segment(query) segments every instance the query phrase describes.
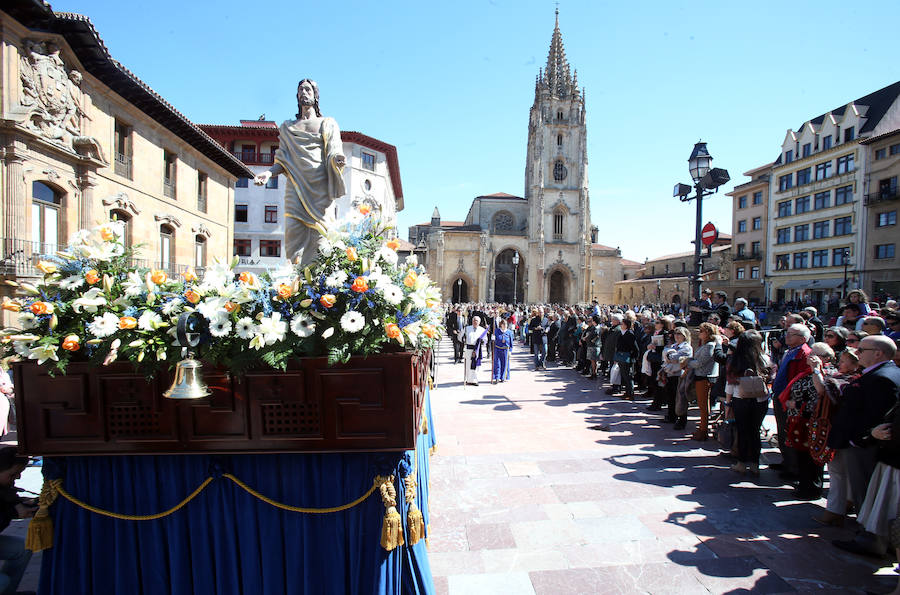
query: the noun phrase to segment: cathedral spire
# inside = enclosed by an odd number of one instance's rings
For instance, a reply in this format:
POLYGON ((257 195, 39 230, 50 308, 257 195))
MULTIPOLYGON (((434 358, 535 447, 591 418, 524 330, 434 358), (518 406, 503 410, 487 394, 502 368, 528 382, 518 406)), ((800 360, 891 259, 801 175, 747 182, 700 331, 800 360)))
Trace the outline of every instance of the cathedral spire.
POLYGON ((555 12, 555 24, 550 46, 546 68, 544 74, 545 87, 550 91, 551 95, 561 98, 571 96, 573 89, 573 81, 570 72, 570 67, 566 57, 561 35, 558 16, 558 7, 555 12))

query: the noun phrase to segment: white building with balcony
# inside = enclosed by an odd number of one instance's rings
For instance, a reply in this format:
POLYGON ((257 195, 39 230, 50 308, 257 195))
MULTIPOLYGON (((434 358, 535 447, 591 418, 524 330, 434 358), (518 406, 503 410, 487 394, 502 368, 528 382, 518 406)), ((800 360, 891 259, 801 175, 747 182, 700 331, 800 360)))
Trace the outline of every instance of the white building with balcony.
MULTIPOLYGON (((284 252, 284 185, 287 179, 282 175, 272 178, 265 187, 257 186, 246 177, 237 181, 234 196, 234 254, 239 257, 238 269, 260 273, 283 264, 288 256, 284 252)), ((404 208, 403 195, 396 147, 358 132, 342 131, 342 143, 347 165, 344 170, 344 180, 347 193, 336 200, 332 208, 339 219, 353 209, 365 204, 378 211, 390 225, 396 226, 397 213, 404 208)), ((202 125, 202 129, 257 174, 272 166, 278 145, 278 128, 275 121, 259 120, 241 120, 240 126, 202 125)))

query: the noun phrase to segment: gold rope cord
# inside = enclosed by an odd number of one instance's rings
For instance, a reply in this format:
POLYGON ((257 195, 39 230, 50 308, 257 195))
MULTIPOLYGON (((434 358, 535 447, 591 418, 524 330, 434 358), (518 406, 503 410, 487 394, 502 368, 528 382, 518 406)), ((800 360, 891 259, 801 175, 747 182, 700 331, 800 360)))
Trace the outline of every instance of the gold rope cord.
MULTIPOLYGON (((116 519, 140 521, 161 519, 178 511, 199 495, 213 480, 211 476, 200 484, 189 496, 173 507, 160 513, 145 515, 130 515, 104 510, 89 504, 68 493, 61 485, 61 480, 56 480, 55 486, 60 496, 64 497, 72 503, 91 512, 116 519)), ((339 506, 326 508, 308 508, 293 506, 281 503, 269 498, 250 487, 232 474, 224 473, 223 477, 227 478, 251 495, 279 509, 300 513, 323 514, 343 511, 357 506, 373 494, 380 484, 376 479, 366 493, 350 503, 339 506)))

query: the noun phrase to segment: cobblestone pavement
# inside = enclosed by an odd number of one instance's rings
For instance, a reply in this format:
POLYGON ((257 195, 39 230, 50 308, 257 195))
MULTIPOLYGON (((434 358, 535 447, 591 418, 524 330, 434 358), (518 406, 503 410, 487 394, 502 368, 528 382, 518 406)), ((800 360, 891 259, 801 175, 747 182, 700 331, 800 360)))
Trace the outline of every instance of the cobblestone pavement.
MULTIPOLYGON (((645 593, 662 594, 727 593, 839 593, 890 592, 898 581, 892 563, 855 556, 832 547, 830 540, 852 538, 854 522, 842 529, 819 526, 812 518, 825 503, 792 501, 791 487, 780 482, 775 471, 764 469, 759 478, 741 477, 728 469, 731 461, 719 455, 717 442, 695 443, 686 436, 695 428, 692 417, 686 431, 674 432, 658 413, 645 412, 646 401, 629 402, 607 396, 596 383, 551 363, 547 371, 534 372, 528 348, 517 344, 512 356, 512 379, 492 386, 489 366, 481 369, 479 386, 464 386, 462 364, 453 364, 449 341, 443 342, 432 400, 438 445, 432 460, 429 553, 438 594, 502 594, 645 593)), ((777 451, 767 448, 762 459, 780 460, 777 451)))

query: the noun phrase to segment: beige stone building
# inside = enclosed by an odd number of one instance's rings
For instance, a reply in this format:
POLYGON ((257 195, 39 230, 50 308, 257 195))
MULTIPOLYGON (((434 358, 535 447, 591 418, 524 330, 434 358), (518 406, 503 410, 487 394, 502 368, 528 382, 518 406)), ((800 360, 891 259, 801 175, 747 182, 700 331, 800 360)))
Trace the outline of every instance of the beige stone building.
POLYGON ((524 197, 499 192, 474 198, 464 221, 443 223, 436 208, 431 222, 412 226, 409 235, 410 242, 427 247, 426 268, 452 301, 544 302, 559 303, 587 302, 594 297, 603 302, 611 301, 614 282, 625 277, 629 266, 639 266, 623 261, 618 250, 597 244, 596 229, 591 223, 586 150, 586 115, 583 89, 578 88, 577 73, 572 71, 565 54, 557 16, 545 69, 540 69, 535 82, 535 94, 529 117, 524 197))
MULTIPOLYGON (((690 277, 693 271, 694 251, 666 255, 647 261, 636 270, 634 276, 615 282, 614 304, 659 303, 685 305, 690 298, 690 277)), ((729 286, 732 262, 732 238, 727 234, 721 234, 709 251, 704 250, 701 254, 704 258, 702 281, 703 288, 708 288, 714 291, 722 290, 729 291, 729 286)))
POLYGON ((884 132, 874 131, 873 136, 860 142, 867 156, 868 167, 865 176, 866 193, 863 200, 862 222, 861 229, 863 236, 862 244, 865 248, 861 254, 858 270, 861 287, 874 299, 882 301, 885 296, 900 297, 900 257, 897 253, 897 245, 900 240, 897 223, 900 193, 898 193, 898 178, 900 174, 900 129, 895 128, 884 132))
POLYGON ((770 178, 772 164, 768 164, 743 173, 751 180, 735 187, 732 191, 725 194, 733 199, 732 224, 732 243, 730 284, 728 290, 730 298, 744 297, 751 304, 763 303, 765 299, 764 270, 765 252, 768 224, 768 201, 770 178))
POLYGON ((864 197, 869 168, 875 163, 869 161, 869 150, 860 141, 897 128, 900 124, 900 81, 803 123, 797 130, 788 130, 783 141, 780 154, 773 166, 770 185, 768 245, 766 256, 766 276, 769 299, 777 301, 805 299, 821 307, 840 296, 844 282, 844 260, 848 255, 850 260, 848 286, 858 286, 857 269, 866 270, 867 246, 864 239, 864 197))
POLYGON ((126 221, 126 242, 141 246, 140 264, 180 272, 189 266, 202 267, 214 257, 231 258, 233 189, 236 178, 253 175, 248 169, 109 54, 97 31, 85 16, 53 12, 47 4, 25 1, 6 3, 0 15, 0 78, 2 82, 0 134, 2 157, 2 257, 0 273, 8 278, 36 275, 33 266, 39 255, 56 252, 78 230, 115 218, 126 221))

